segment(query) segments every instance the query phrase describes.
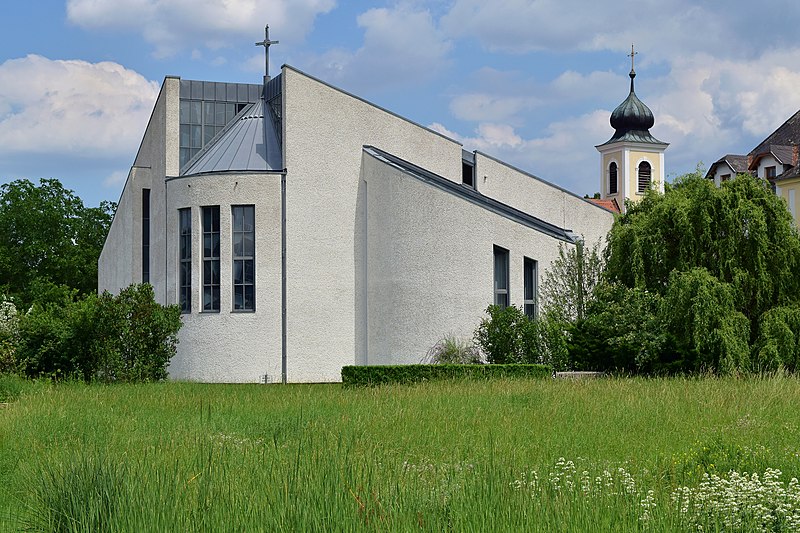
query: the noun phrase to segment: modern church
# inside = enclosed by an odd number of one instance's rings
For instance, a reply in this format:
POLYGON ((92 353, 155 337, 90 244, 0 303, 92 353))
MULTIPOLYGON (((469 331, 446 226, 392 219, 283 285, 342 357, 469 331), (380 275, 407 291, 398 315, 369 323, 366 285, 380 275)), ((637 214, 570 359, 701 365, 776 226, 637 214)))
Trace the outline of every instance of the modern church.
POLYGON ((594 203, 480 151, 466 152, 460 143, 285 64, 278 75, 256 85, 165 78, 126 183, 99 262, 99 290, 116 292, 132 283, 149 282, 161 304, 178 304, 183 312, 178 351, 168 368, 172 379, 213 382, 339 382, 343 365, 417 364, 444 335, 469 338, 490 304, 519 306, 530 316, 536 316, 539 281, 562 247, 572 247, 580 239, 590 243, 604 239, 614 220, 616 206, 650 186, 663 187, 663 144, 648 135, 653 115, 632 92, 613 114, 614 137, 597 149, 601 151, 601 200, 594 203))

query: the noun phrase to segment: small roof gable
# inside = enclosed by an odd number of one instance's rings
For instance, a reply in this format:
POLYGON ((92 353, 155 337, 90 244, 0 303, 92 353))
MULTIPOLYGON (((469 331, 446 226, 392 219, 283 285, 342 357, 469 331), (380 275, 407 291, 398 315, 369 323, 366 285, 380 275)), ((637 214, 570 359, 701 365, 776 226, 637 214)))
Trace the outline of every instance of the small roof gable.
POLYGON ((731 169, 733 173, 738 174, 747 172, 748 168, 747 161, 747 156, 743 155, 727 154, 712 164, 705 177, 708 179, 712 179, 718 167, 722 165, 726 165, 731 169))
POLYGON ((276 125, 270 112, 266 109, 262 98, 243 110, 239 117, 230 124, 187 164, 181 175, 187 175, 216 172, 241 171, 258 171, 283 170, 282 158, 276 125))

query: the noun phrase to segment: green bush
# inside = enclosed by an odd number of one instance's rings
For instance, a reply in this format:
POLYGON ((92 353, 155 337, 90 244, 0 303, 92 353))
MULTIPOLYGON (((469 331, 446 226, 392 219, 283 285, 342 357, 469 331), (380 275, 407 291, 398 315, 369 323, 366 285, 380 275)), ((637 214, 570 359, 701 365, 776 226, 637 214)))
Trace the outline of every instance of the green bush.
POLYGON ((797 371, 800 353, 800 307, 775 307, 764 314, 761 319, 759 333, 754 350, 754 369, 758 371, 772 371, 782 368, 791 371, 797 371))
POLYGON ((116 297, 107 292, 98 297, 92 350, 96 357, 95 377, 106 382, 124 381, 128 382, 157 381, 166 379, 168 362, 175 355, 177 344, 177 333, 181 326, 180 310, 177 305, 163 306, 155 302, 153 288, 148 284, 128 286, 116 297))
POLYGON ((116 297, 107 292, 98 297, 93 295, 77 300, 68 299, 59 305, 51 303, 44 306, 36 305, 20 322, 20 338, 18 350, 19 370, 29 377, 75 378, 87 381, 120 382, 157 381, 167 377, 166 367, 176 350, 178 331, 181 325, 179 308, 175 306, 162 306, 155 302, 153 290, 149 284, 128 286, 116 297))
POLYGON ((535 319, 529 319, 519 307, 513 306, 503 308, 493 305, 487 308, 488 317, 483 319, 474 333, 474 340, 484 353, 488 362, 494 364, 507 364, 518 363, 551 365, 557 370, 564 370, 568 368, 567 333, 568 324, 554 313, 545 313, 543 317, 535 319))
POLYGON ((509 378, 539 378, 552 377, 553 369, 547 365, 529 364, 458 365, 423 365, 404 365, 346 366, 342 368, 342 383, 347 386, 370 386, 395 383, 404 384, 453 379, 486 379, 509 378))

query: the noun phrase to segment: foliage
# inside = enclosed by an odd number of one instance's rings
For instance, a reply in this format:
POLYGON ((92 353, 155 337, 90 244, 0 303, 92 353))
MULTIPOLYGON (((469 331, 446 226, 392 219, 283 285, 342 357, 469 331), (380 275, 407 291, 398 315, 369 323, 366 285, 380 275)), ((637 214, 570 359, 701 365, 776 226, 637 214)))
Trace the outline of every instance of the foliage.
POLYGON ((779 325, 781 314, 768 315, 770 309, 794 304, 800 296, 800 277, 794 275, 800 265, 800 237, 782 200, 770 192, 764 182, 744 174, 718 188, 697 173, 680 178, 661 195, 651 190, 641 202, 629 205, 627 213, 617 219, 608 236, 602 285, 594 292, 598 301, 588 306, 586 319, 577 321, 571 333, 571 357, 580 365, 604 369, 616 368, 634 372, 683 372, 708 371, 725 373, 751 370, 755 358, 763 368, 775 368, 781 361, 790 359, 786 328, 779 325), (772 321, 762 329, 763 319, 772 321))
POLYGON ((496 305, 490 305, 486 310, 489 318, 484 318, 476 329, 474 335, 475 342, 482 349, 489 363, 498 364, 520 363, 525 360, 526 339, 532 336, 525 331, 531 327, 528 319, 520 308, 512 305, 504 308, 496 305))
POLYGON ((757 371, 772 371, 782 368, 793 372, 798 370, 800 363, 800 307, 793 307, 784 306, 771 309, 762 316, 759 333, 754 351, 754 366, 757 371))
POLYGON ((566 335, 568 324, 557 314, 548 312, 535 319, 528 318, 520 308, 515 306, 501 307, 493 305, 487 308, 488 317, 484 318, 476 329, 474 335, 474 340, 486 356, 488 362, 494 364, 507 364, 518 363, 551 365, 557 371, 569 369, 566 335))
POLYGON ((668 289, 659 309, 658 318, 662 328, 674 338, 673 347, 685 361, 694 361, 688 370, 716 370, 722 373, 729 373, 738 369, 749 370, 749 323, 746 317, 734 307, 734 287, 720 281, 703 268, 694 268, 684 272, 673 272, 670 278, 668 289))
POLYGON ((106 292, 100 296, 91 295, 75 299, 68 298, 60 304, 34 305, 30 313, 21 320, 18 356, 21 371, 31 377, 45 376, 57 378, 74 378, 107 382, 130 381, 155 381, 167 378, 166 367, 176 350, 177 332, 181 325, 179 308, 175 306, 164 307, 155 302, 152 287, 148 284, 128 286, 116 297, 106 292))
POLYGON ((36 280, 55 286, 74 288, 84 295, 97 290, 97 261, 116 206, 107 201, 95 208, 88 207, 70 190, 66 189, 56 179, 42 179, 38 186, 28 180, 23 179, 0 185, 0 284, 26 308, 36 301, 33 287, 36 280))
POLYGON ((0 374, 7 373, 14 373, 17 369, 17 347, 19 340, 19 320, 17 310, 12 300, 0 296, 0 374))
POLYGON ((588 251, 583 241, 578 239, 574 247, 567 248, 563 243, 559 247, 559 256, 551 264, 549 268, 545 273, 540 292, 543 310, 563 322, 571 322, 584 319, 586 312, 586 308, 591 299, 595 287, 599 281, 603 268, 599 240, 588 251))
POLYGON ((542 378, 552 376, 553 369, 547 365, 529 364, 495 364, 491 365, 459 364, 450 364, 430 365, 423 364, 419 365, 382 365, 360 366, 343 366, 342 371, 342 381, 345 386, 371 386, 389 384, 404 384, 443 380, 466 379, 542 378))
POLYGON ((470 340, 460 339, 451 335, 447 335, 436 343, 427 353, 423 363, 432 364, 482 364, 483 362, 480 351, 470 340))
POLYGON ((751 322, 751 336, 757 335, 760 316, 769 309, 795 301, 800 293, 800 277, 796 275, 800 262, 800 239, 791 216, 782 200, 773 194, 762 180, 744 174, 717 187, 696 173, 679 178, 662 196, 652 191, 640 202, 629 206, 627 213, 618 218, 609 234, 606 252, 606 278, 631 288, 636 287, 662 296, 667 292, 673 270, 681 272, 696 268, 703 268, 721 283, 730 284, 734 308, 751 322))
POLYGON ((674 366, 675 361, 664 357, 671 352, 663 349, 667 340, 657 320, 661 299, 658 295, 639 288, 629 288, 619 283, 602 283, 596 288, 595 297, 588 305, 586 318, 575 323, 570 330, 569 345, 570 358, 577 370, 592 370, 634 372, 664 371, 674 366))
POLYGON ((178 305, 164 306, 156 303, 152 286, 148 284, 130 285, 115 297, 105 291, 97 300, 97 313, 95 318, 92 350, 96 355, 98 364, 95 370, 95 377, 106 382, 127 381, 156 381, 166 379, 168 362, 175 355, 177 344, 177 333, 181 326, 180 309, 178 305))

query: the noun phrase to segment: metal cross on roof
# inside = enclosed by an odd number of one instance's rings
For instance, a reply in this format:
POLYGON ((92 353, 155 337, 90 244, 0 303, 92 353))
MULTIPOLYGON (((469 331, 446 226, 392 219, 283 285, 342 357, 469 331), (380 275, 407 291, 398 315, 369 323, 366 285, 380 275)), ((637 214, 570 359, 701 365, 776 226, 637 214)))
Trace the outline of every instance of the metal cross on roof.
POLYGON ((634 51, 634 46, 632 43, 631 48, 631 53, 627 56, 631 58, 631 71, 634 72, 634 59, 635 55, 639 55, 637 54, 639 53, 634 51))
POLYGON ((263 41, 254 43, 257 46, 265 46, 265 82, 270 79, 269 72, 269 49, 270 45, 277 44, 280 42, 278 41, 271 41, 269 38, 269 27, 267 24, 265 27, 265 38, 263 41))

